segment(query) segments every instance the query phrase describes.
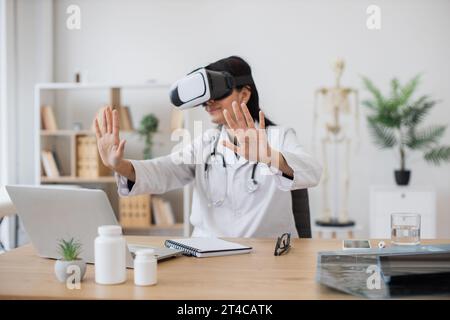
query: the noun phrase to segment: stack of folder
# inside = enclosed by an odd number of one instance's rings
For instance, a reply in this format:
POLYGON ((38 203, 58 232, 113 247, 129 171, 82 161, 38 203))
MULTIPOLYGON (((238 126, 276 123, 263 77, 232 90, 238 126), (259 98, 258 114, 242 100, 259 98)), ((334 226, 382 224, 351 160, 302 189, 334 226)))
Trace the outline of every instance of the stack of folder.
POLYGON ((316 278, 319 283, 350 294, 375 299, 382 299, 401 296, 439 294, 450 294, 450 244, 441 245, 421 245, 409 247, 403 246, 395 246, 381 249, 377 248, 355 251, 341 251, 319 252, 318 258, 316 278))

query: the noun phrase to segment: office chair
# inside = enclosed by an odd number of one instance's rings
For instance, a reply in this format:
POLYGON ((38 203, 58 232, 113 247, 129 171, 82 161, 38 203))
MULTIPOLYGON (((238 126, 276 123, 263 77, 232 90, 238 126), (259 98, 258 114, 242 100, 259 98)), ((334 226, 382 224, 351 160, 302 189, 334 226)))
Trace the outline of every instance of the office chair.
POLYGON ((293 212, 296 228, 300 238, 312 238, 311 231, 310 214, 308 193, 307 189, 299 189, 291 191, 292 199, 293 212))

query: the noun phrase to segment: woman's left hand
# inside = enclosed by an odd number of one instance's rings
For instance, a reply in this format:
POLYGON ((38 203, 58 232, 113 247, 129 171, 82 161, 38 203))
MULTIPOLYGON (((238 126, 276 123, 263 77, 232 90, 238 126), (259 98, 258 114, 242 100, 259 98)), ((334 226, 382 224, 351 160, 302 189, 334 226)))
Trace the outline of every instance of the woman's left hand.
POLYGON ((264 114, 261 110, 259 113, 259 128, 256 128, 255 123, 245 103, 243 103, 239 106, 235 100, 232 105, 234 117, 226 110, 224 110, 224 116, 228 126, 228 129, 232 136, 236 137, 238 143, 237 145, 227 140, 223 141, 223 145, 246 159, 253 162, 260 162, 270 165, 271 161, 272 150, 268 142, 265 126, 265 121, 264 114))

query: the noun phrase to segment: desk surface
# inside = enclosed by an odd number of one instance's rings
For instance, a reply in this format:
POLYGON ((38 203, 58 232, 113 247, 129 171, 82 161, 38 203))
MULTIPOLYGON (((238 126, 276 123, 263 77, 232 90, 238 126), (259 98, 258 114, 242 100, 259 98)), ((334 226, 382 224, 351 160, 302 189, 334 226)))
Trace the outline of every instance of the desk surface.
MULTIPOLYGON (((57 281, 54 274, 54 260, 37 257, 31 244, 0 255, 0 299, 26 298, 37 299, 46 299, 50 298, 63 299, 263 299, 354 299, 357 298, 325 287, 315 282, 317 251, 340 250, 341 240, 303 239, 293 239, 293 247, 287 255, 277 257, 273 255, 275 241, 271 239, 231 239, 234 241, 251 246, 255 249, 250 254, 207 258, 179 257, 158 263, 158 284, 150 287, 138 287, 133 284, 133 270, 129 269, 127 282, 120 285, 107 286, 94 284, 94 265, 88 265, 87 272, 79 290, 68 290, 64 284, 57 281)), ((144 244, 162 246, 165 238, 161 237, 127 237, 129 243, 144 244)), ((422 243, 450 243, 450 240, 430 240, 422 243)), ((374 240, 371 245, 377 245, 374 240)))

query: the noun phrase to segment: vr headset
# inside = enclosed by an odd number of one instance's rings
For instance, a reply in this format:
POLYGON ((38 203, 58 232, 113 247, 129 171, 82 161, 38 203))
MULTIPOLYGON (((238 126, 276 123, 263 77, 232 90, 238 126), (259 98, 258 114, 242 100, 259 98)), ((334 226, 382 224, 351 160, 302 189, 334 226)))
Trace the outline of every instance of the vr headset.
POLYGON ((170 99, 172 104, 179 109, 186 109, 205 104, 210 100, 219 100, 229 96, 234 88, 240 86, 254 84, 253 79, 251 75, 247 75, 234 77, 229 73, 224 71, 214 71, 203 68, 200 68, 190 73, 185 77, 175 82, 170 89, 170 99))

